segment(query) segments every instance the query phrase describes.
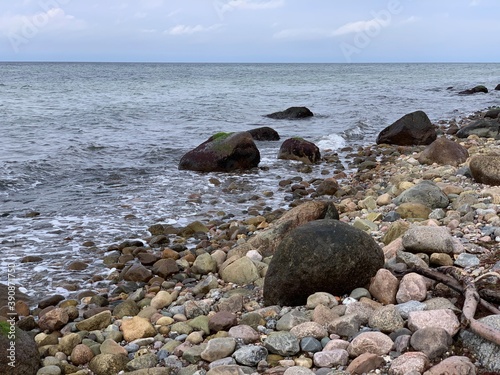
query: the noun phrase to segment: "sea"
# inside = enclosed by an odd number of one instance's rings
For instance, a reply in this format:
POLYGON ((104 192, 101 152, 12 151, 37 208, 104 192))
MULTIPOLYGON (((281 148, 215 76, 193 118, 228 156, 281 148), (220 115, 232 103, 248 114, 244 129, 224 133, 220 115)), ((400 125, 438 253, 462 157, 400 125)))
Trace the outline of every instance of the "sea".
POLYGON ((283 189, 279 189, 279 180, 295 176, 308 180, 327 177, 324 164, 314 165, 307 173, 301 171, 296 162, 276 159, 282 140, 298 136, 317 144, 322 152, 338 152, 340 159, 345 149, 373 144, 380 131, 407 113, 422 109, 434 121, 462 118, 476 111, 500 104, 500 91, 493 90, 500 81, 500 64, 350 64, 74 63, 0 62, 0 283, 15 282, 19 289, 36 299, 55 293, 71 296, 70 283, 80 290, 97 286, 89 280, 97 274, 105 279, 111 271, 102 262, 109 245, 148 236, 148 227, 156 222, 182 226, 194 221, 225 217, 229 220, 244 219, 256 198, 266 192, 265 210, 289 207, 283 189), (281 137, 280 141, 256 142, 261 154, 260 167, 250 171, 230 173, 200 173, 177 169, 180 157, 216 133, 242 131, 265 126, 275 129, 281 137), (315 114, 312 118, 299 120, 276 120, 264 116, 293 106, 306 106, 315 114), (465 96, 457 93, 480 84, 489 87, 490 93, 465 96), (89 267, 80 271, 70 271, 67 266, 76 261, 85 262, 89 267), (38 262, 22 262, 28 256, 39 257, 38 262))

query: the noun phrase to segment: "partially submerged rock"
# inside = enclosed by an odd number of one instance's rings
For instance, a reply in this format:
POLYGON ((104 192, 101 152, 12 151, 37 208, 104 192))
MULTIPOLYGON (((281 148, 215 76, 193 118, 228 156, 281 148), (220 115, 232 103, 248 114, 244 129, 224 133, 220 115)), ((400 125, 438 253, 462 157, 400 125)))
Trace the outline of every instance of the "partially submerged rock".
POLYGON ((254 140, 259 141, 276 141, 280 140, 280 137, 277 131, 269 127, 260 127, 258 128, 252 129, 248 131, 252 136, 254 140))
POLYGON ((238 132, 236 133, 219 133, 211 137, 206 141, 194 149, 185 154, 181 159, 178 168, 181 170, 190 170, 202 172, 225 172, 250 169, 258 166, 260 162, 260 153, 254 142, 252 135, 247 132, 238 132))
POLYGON ((470 95, 478 93, 488 93, 488 89, 484 86, 483 85, 479 85, 469 89, 464 90, 458 93, 461 95, 470 95))
POLYGON ((313 164, 319 162, 321 158, 320 150, 314 143, 307 141, 301 138, 290 138, 285 140, 281 146, 278 155, 278 159, 293 160, 301 161, 307 164, 313 164))
POLYGON ((298 119, 310 117, 314 116, 314 114, 306 107, 291 107, 283 111, 275 112, 267 115, 265 116, 274 119, 298 119))

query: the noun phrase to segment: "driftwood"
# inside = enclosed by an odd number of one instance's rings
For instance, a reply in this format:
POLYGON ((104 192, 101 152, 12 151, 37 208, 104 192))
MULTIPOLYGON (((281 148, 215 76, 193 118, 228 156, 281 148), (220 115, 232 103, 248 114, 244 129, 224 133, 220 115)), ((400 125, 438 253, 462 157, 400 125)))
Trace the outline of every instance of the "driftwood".
POLYGON ((464 304, 462 310, 461 323, 463 328, 468 328, 473 332, 481 337, 494 343, 500 346, 500 331, 493 328, 483 323, 478 321, 474 318, 478 305, 480 304, 494 314, 500 314, 500 310, 490 303, 480 297, 478 293, 473 279, 469 276, 461 274, 457 268, 453 267, 441 267, 437 269, 427 269, 419 267, 413 267, 409 272, 415 272, 432 279, 436 280, 463 294, 465 298, 464 304))

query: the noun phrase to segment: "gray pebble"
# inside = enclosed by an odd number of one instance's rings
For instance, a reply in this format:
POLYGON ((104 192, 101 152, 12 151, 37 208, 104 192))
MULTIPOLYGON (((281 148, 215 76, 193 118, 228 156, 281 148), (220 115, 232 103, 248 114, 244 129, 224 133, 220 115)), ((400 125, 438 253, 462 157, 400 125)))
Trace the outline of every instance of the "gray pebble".
POLYGON ((464 268, 476 266, 480 264, 480 260, 477 256, 472 254, 462 253, 457 258, 454 263, 456 265, 464 268))

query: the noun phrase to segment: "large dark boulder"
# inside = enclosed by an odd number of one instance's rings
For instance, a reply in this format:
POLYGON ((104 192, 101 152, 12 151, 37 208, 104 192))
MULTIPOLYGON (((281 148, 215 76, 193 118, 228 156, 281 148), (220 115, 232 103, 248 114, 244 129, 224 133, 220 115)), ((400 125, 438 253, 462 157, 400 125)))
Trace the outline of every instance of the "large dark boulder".
POLYGON ((269 265, 264 282, 264 304, 269 305, 275 305, 294 306, 306 304, 308 296, 317 292, 326 292, 335 295, 343 295, 358 287, 365 286, 376 273, 384 264, 384 253, 369 234, 350 225, 337 220, 324 219, 310 222, 294 229, 281 241, 269 265))
POLYGON ((260 153, 254 142, 252 135, 247 132, 239 132, 235 133, 219 133, 211 137, 206 141, 194 149, 185 154, 181 159, 178 168, 181 170, 190 170, 204 172, 228 172, 238 170, 245 170, 257 167, 260 161, 260 153))
POLYGON ((500 123, 494 120, 480 119, 469 124, 459 130, 455 135, 459 138, 466 138, 471 135, 476 135, 482 138, 491 138, 500 139, 500 123))
POLYGON ((418 145, 427 145, 433 142, 437 137, 436 129, 435 128, 426 114, 422 111, 415 111, 404 116, 380 132, 376 141, 377 144, 392 144, 405 146, 418 145))
POLYGON ((278 155, 278 159, 291 160, 296 160, 301 161, 307 164, 313 164, 319 162, 321 158, 320 150, 314 143, 307 141, 301 138, 289 138, 283 142, 280 148, 278 155))
POLYGON ((0 321, 0 374, 25 375, 36 375, 40 365, 40 356, 36 342, 28 333, 5 321, 0 321))
POLYGON ((469 162, 469 166, 471 174, 475 181, 481 183, 494 186, 500 186, 500 154, 489 154, 487 155, 481 155, 473 156, 469 162))
POLYGON ((431 165, 435 163, 442 165, 446 165, 457 166, 465 162, 469 156, 468 150, 463 146, 458 143, 443 137, 437 139, 423 150, 418 160, 422 164, 427 164, 431 165))
POLYGON ((500 84, 498 84, 495 88, 494 90, 500 90, 500 84))
POLYGON ((314 114, 306 107, 291 107, 283 111, 278 112, 274 112, 265 116, 274 119, 298 119, 310 117, 314 116, 314 114))
POLYGON ((252 129, 248 131, 252 136, 254 140, 259 141, 275 141, 280 140, 280 137, 277 131, 269 127, 262 127, 258 128, 252 129))
POLYGON ((459 92, 459 94, 464 95, 471 95, 477 93, 488 93, 488 89, 484 86, 483 85, 479 85, 469 89, 459 92))

